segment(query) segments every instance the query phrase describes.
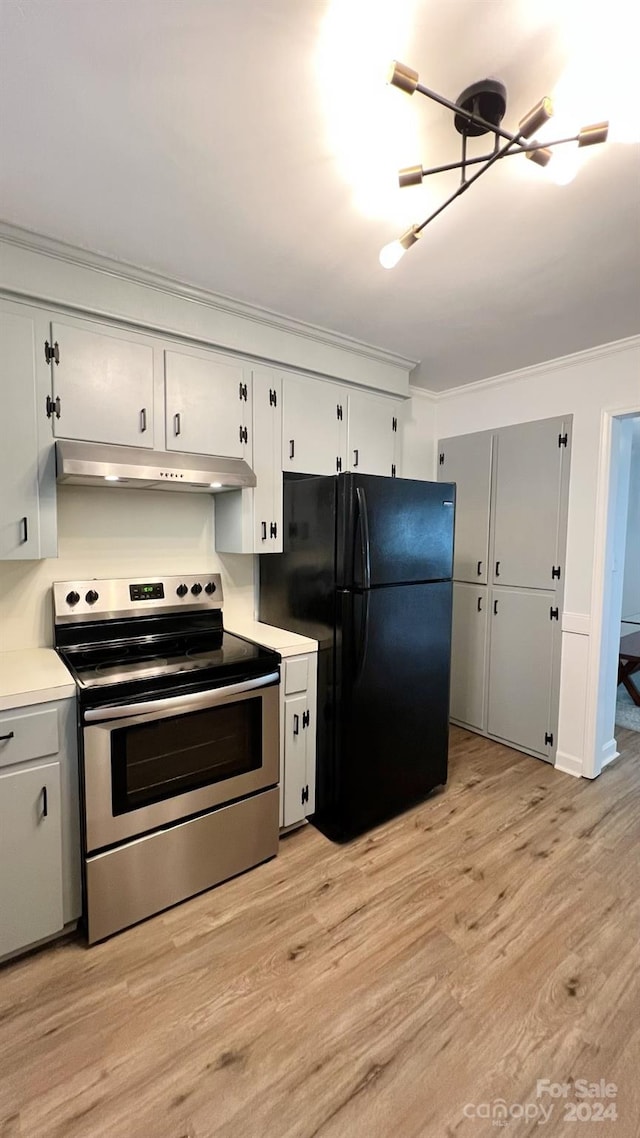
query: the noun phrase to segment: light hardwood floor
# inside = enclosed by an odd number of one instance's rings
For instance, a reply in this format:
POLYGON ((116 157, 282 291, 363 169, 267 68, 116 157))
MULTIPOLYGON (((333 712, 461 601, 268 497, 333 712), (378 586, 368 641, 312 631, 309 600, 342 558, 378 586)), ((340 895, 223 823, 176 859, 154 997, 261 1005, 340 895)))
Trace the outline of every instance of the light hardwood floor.
POLYGON ((310 826, 283 839, 278 859, 89 950, 73 940, 0 969, 0 1137, 5 1138, 402 1138, 492 1135, 595 1135, 636 1138, 640 1116, 640 1053, 638 834, 640 826, 640 735, 621 731, 625 754, 593 783, 557 773, 546 764, 454 728, 448 789, 348 846, 334 846, 310 826), (536 1098, 536 1080, 561 1083, 580 1078, 617 1084, 617 1121, 565 1123, 564 1099, 536 1098), (476 1112, 495 1100, 555 1107, 549 1123, 513 1118, 502 1132, 476 1112))

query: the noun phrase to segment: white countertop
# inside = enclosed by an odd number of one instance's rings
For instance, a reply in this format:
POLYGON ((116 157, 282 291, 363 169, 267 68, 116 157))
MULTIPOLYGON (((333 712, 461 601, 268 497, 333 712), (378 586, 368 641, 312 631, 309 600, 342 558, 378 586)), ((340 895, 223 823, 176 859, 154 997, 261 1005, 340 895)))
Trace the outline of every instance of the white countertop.
POLYGON ((0 652, 0 711, 67 698, 75 695, 76 689, 73 679, 55 651, 50 648, 30 649, 0 652))
POLYGON ((303 653, 317 651, 318 645, 316 640, 272 626, 251 620, 231 621, 229 627, 225 622, 225 630, 231 633, 253 641, 265 647, 275 650, 283 657, 298 655, 303 653))

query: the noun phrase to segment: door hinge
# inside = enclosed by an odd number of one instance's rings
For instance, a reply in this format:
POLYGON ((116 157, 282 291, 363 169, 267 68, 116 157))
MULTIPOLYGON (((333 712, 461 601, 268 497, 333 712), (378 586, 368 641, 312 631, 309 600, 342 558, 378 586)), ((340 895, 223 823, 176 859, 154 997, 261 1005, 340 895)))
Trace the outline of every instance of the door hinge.
POLYGON ((553 566, 551 574, 552 579, 560 579, 561 573, 561 566, 553 566))
POLYGON ((568 443, 568 432, 563 435, 558 435, 558 447, 567 447, 568 443))
POLYGON ((310 723, 310 713, 307 709, 303 714, 302 718, 302 722, 303 728, 308 727, 310 723))
POLYGON ((443 451, 439 455, 439 465, 444 465, 445 456, 443 451))
POLYGON ((340 421, 344 420, 343 419, 343 409, 342 405, 338 404, 337 407, 337 419, 340 421))
POLYGON ((309 801, 309 788, 307 784, 306 786, 302 788, 301 797, 301 802, 303 805, 309 801))
POLYGON ((248 431, 246 427, 240 426, 239 431, 239 437, 241 444, 242 442, 247 443, 248 441, 248 431))
POLYGON ((240 382, 239 385, 239 399, 246 402, 248 397, 248 390, 247 385, 240 382))
POLYGON ((54 413, 55 413, 56 418, 60 419, 61 407, 61 402, 59 397, 56 397, 54 401, 48 394, 46 400, 46 412, 47 418, 51 418, 54 413))
POLYGON ((392 463, 391 472, 391 477, 395 478, 396 476, 396 465, 392 463))
POLYGON ((546 732, 545 735, 544 739, 545 745, 553 746, 553 740, 554 738, 552 733, 551 733, 546 732))
POLYGON ((270 526, 270 537, 272 538, 276 538, 277 536, 277 523, 271 521, 270 526))
POLYGON ((336 460, 336 468, 338 472, 342 472, 342 461, 341 457, 337 457, 336 460))
POLYGON ((47 340, 45 340, 44 352, 45 356, 45 360, 47 363, 54 362, 59 365, 60 359, 59 346, 57 341, 51 346, 47 340))
POLYGON ((397 433, 398 423, 397 417, 393 417, 392 420, 392 431, 397 433))
POLYGON ((559 607, 550 607, 550 620, 559 620, 559 607))
POLYGON ((270 406, 277 406, 277 391, 274 389, 270 389, 269 394, 269 402, 270 406))

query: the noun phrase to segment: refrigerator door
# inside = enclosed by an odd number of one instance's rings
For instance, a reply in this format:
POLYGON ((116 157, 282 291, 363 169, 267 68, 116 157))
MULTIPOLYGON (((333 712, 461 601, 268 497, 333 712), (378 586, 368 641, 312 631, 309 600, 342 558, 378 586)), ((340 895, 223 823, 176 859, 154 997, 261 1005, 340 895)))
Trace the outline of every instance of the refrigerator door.
POLYGON ((431 583, 340 593, 334 704, 335 726, 335 750, 330 770, 320 772, 325 789, 313 822, 331 837, 343 839, 362 832, 376 822, 395 813, 426 795, 433 788, 447 781, 450 637, 452 586, 450 582, 431 583))
POLYGON ((352 474, 338 476, 337 561, 337 583, 342 588, 366 588, 386 585, 450 579, 452 575, 455 496, 455 484, 440 483, 352 474))

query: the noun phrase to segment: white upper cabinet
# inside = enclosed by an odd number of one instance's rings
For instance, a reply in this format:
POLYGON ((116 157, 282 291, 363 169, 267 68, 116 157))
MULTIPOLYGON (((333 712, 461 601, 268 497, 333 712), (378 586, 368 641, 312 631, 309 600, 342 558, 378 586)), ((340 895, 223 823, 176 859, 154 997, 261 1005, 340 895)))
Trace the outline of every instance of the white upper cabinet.
POLYGON ((242 365, 210 352, 165 351, 166 439, 167 450, 225 457, 250 458, 252 442, 249 435, 251 418, 251 372, 242 365))
POLYGON ((0 388, 3 414, 2 442, 0 449, 0 559, 33 559, 56 556, 55 523, 56 512, 54 459, 50 428, 46 418, 45 399, 48 392, 48 369, 44 356, 44 345, 49 326, 38 310, 3 301, 0 313, 0 340, 2 347, 0 366, 0 388), (43 373, 44 385, 39 385, 38 369, 43 373), (39 425, 44 436, 44 444, 39 441, 39 425))
POLYGON ((321 475, 329 475, 345 469, 346 433, 348 405, 347 390, 336 384, 286 374, 283 383, 282 470, 292 472, 321 475))
POLYGON ((570 421, 559 418, 536 421, 514 426, 496 433, 495 520, 493 566, 493 580, 495 584, 542 589, 555 589, 562 573, 560 532, 564 530, 561 514, 565 507, 569 449, 570 441, 570 421))
POLYGON ((456 502, 454 564, 454 580, 485 584, 488 579, 488 563, 493 432, 479 432, 474 434, 440 440, 439 447, 438 480, 456 483, 456 502))
POLYGON ((348 444, 346 468, 364 474, 392 476, 396 474, 396 447, 399 406, 396 402, 365 393, 348 394, 348 444))
POLYGON ((153 348, 144 338, 122 330, 106 332, 103 325, 87 321, 77 322, 70 320, 51 324, 49 348, 51 352, 53 414, 52 419, 55 437, 152 448, 153 444, 153 348))
POLYGON ((252 372, 253 398, 252 429, 253 445, 253 467, 257 483, 254 489, 231 491, 216 496, 215 519, 216 551, 228 553, 282 553, 282 472, 281 465, 282 443, 282 380, 280 374, 273 369, 261 368, 252 372))

